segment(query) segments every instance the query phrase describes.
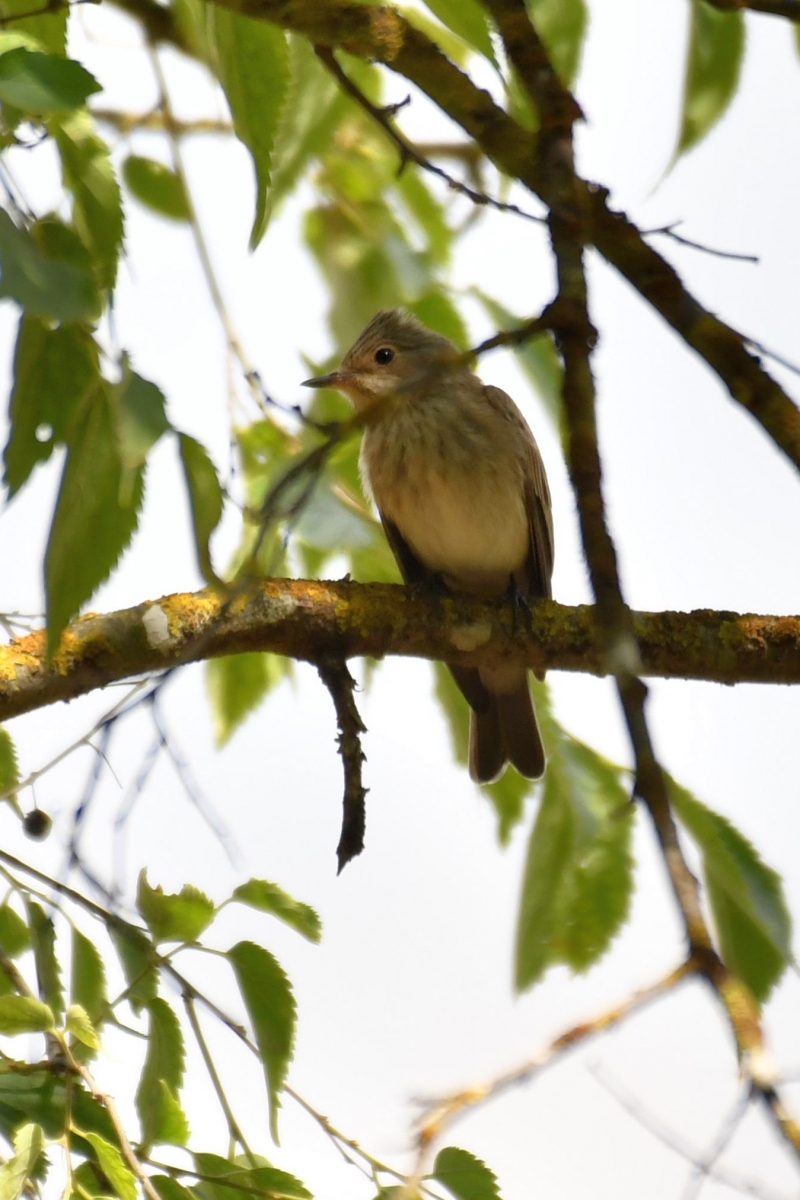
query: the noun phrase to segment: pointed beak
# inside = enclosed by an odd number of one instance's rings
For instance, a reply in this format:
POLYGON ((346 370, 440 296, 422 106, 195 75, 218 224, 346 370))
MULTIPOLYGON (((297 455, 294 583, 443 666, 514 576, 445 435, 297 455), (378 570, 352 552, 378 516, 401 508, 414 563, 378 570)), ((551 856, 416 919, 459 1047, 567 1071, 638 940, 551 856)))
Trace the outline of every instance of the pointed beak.
POLYGON ((339 386, 351 376, 348 372, 334 371, 326 375, 312 378, 302 382, 301 386, 316 388, 321 388, 328 387, 335 388, 339 386))

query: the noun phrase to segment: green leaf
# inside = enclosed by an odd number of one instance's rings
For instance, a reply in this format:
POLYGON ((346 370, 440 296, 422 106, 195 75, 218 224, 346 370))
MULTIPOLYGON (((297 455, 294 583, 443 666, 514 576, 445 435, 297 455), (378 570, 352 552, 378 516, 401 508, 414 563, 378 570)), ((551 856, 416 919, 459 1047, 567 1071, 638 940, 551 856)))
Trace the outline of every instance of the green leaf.
POLYGON ((120 960, 128 987, 128 999, 131 1006, 137 1013, 156 996, 158 987, 158 976, 155 967, 155 949, 149 938, 140 930, 133 926, 123 922, 114 922, 109 928, 109 933, 120 960))
POLYGON ((228 951, 228 957, 233 966, 241 993, 250 1018, 265 1073, 270 1113, 270 1128, 273 1139, 277 1141, 277 1119, 280 1102, 279 1096, 284 1084, 293 1049, 296 1014, 296 1007, 289 981, 275 958, 265 949, 249 941, 241 941, 228 951))
POLYGON ((72 60, 20 46, 0 55, 0 102, 16 107, 26 113, 42 115, 74 109, 84 105, 88 96, 101 90, 101 86, 95 78, 78 63, 72 60))
POLYGON ((146 869, 142 869, 139 876, 137 890, 137 908, 149 927, 156 943, 165 941, 194 942, 212 921, 216 910, 213 902, 200 890, 189 884, 184 885, 180 893, 174 894, 165 893, 161 887, 152 888, 148 883, 146 869))
MULTIPOLYGON (((68 11, 66 7, 47 13, 40 12, 43 6, 34 0, 0 0, 0 20, 7 22, 9 18, 13 18, 13 32, 31 39, 42 49, 50 53, 64 56, 66 52, 66 32, 68 11), (37 16, 21 17, 26 12, 30 13, 39 12, 37 16)), ((6 47, 0 45, 0 54, 6 47)))
POLYGON ((409 304, 408 308, 426 325, 447 337, 463 351, 469 347, 469 337, 467 328, 460 314, 448 296, 437 288, 426 293, 417 300, 409 304))
POLYGON ((668 777, 670 798, 678 818, 691 835, 701 853, 703 874, 722 956, 728 967, 745 982, 758 1000, 765 1000, 791 961, 791 919, 786 903, 780 876, 763 863, 752 844, 724 817, 705 806, 687 790, 668 777))
POLYGON ((92 119, 87 111, 80 111, 50 125, 60 152, 64 186, 71 192, 73 200, 73 221, 85 244, 91 252, 100 286, 105 289, 114 289, 119 256, 122 246, 124 227, 120 188, 111 161, 108 145, 97 133, 92 119))
POLYGON ((12 496, 22 487, 37 464, 49 458, 55 445, 66 440, 70 425, 79 406, 91 387, 99 381, 98 347, 88 331, 75 323, 53 329, 37 317, 23 315, 20 319, 14 361, 14 383, 9 405, 11 432, 4 454, 5 462, 4 481, 12 496))
POLYGON ((197 1200, 196 1193, 183 1186, 176 1180, 169 1176, 163 1175, 155 1175, 150 1177, 150 1181, 161 1200, 197 1200))
POLYGON ((114 568, 136 529, 143 495, 143 476, 141 471, 125 472, 119 453, 110 402, 110 386, 102 382, 91 394, 71 430, 68 451, 45 555, 45 582, 47 602, 48 654, 57 648, 62 630, 114 568))
POLYGON ((136 470, 144 465, 148 453, 161 436, 171 428, 166 416, 164 395, 156 385, 132 371, 126 357, 123 366, 123 376, 113 390, 113 402, 116 407, 117 438, 122 462, 130 470, 136 470))
POLYGON ((283 31, 262 21, 217 7, 208 7, 209 33, 214 50, 217 74, 230 108, 236 134, 251 153, 256 177, 256 212, 250 240, 251 248, 255 248, 265 233, 269 217, 267 201, 270 184, 273 145, 289 84, 289 65, 286 35, 283 31))
POLYGON ((745 42, 745 25, 743 13, 736 11, 722 11, 703 0, 691 0, 691 18, 685 74, 681 127, 673 162, 702 140, 724 114, 737 89, 745 42))
POLYGON ((34 998, 12 994, 0 996, 0 1033, 11 1035, 33 1032, 44 1032, 52 1030, 55 1026, 54 1014, 48 1005, 34 998))
POLYGON ((82 1005, 74 1004, 67 1009, 65 1029, 74 1036, 82 1045, 91 1050, 98 1050, 100 1046, 100 1039, 88 1014, 82 1005))
POLYGON ((210 552, 210 539, 221 518, 223 510, 223 496, 216 470, 205 448, 189 435, 179 434, 180 454, 188 489, 198 563, 203 578, 210 583, 219 582, 212 566, 210 552))
POLYGON ((43 1130, 38 1124, 25 1124, 14 1134, 14 1155, 0 1168, 0 1200, 18 1200, 30 1179, 43 1148, 43 1130))
MULTIPOLYGON (((294 1176, 270 1166, 251 1167, 239 1161, 230 1161, 210 1153, 196 1153, 194 1157, 196 1172, 207 1177, 213 1177, 213 1183, 206 1179, 194 1189, 204 1200, 246 1200, 255 1194, 269 1200, 311 1200, 311 1194, 294 1176)), ((164 1200, 172 1200, 171 1196, 164 1200)))
POLYGON ((435 265, 445 265, 449 259, 454 235, 448 223, 444 207, 424 181, 422 171, 414 166, 408 165, 396 181, 397 192, 409 214, 415 222, 426 240, 428 253, 435 265))
POLYGON ((258 910, 274 915, 310 941, 316 943, 320 941, 322 929, 320 918, 314 909, 304 903, 295 900, 276 884, 263 880, 253 878, 236 888, 233 893, 232 899, 258 910))
POLYGON ((185 1055, 181 1026, 172 1008, 163 999, 157 998, 148 1003, 149 1022, 147 1055, 136 1095, 136 1104, 141 1126, 141 1140, 147 1154, 154 1143, 185 1144, 188 1139, 188 1125, 176 1097, 183 1083, 185 1055))
POLYGON ((88 1142, 94 1151, 99 1165, 120 1200, 137 1200, 138 1188, 135 1176, 125 1162, 119 1150, 113 1145, 97 1133, 76 1128, 76 1132, 88 1142))
POLYGON ((72 927, 72 950, 70 980, 70 996, 72 1004, 81 1006, 87 1013, 93 1024, 98 1025, 105 1016, 107 1004, 105 970, 102 958, 96 946, 79 929, 72 927))
POLYGON ((43 254, 30 234, 16 226, 4 210, 0 210, 0 265, 2 269, 0 280, 0 298, 7 297, 17 302, 29 315, 47 317, 62 322, 90 319, 95 315, 97 303, 95 284, 89 272, 69 262, 51 260, 43 254))
POLYGON ((4 952, 14 959, 26 951, 30 946, 30 935, 27 923, 19 915, 9 904, 5 903, 0 906, 0 946, 4 952))
POLYGON ((36 901, 26 898, 25 905, 28 914, 31 942, 36 969, 38 988, 40 996, 58 1018, 64 1010, 64 997, 60 966, 56 952, 55 929, 53 921, 36 901))
POLYGON ((433 1167, 432 1177, 442 1184, 459 1200, 499 1200, 500 1195, 496 1177, 492 1171, 480 1160, 467 1151, 456 1147, 446 1147, 437 1154, 433 1167))
POLYGON ((621 771, 584 744, 568 735, 553 718, 541 687, 536 690, 537 708, 548 758, 540 808, 530 838, 521 897, 516 942, 515 985, 518 992, 533 986, 550 966, 561 962, 577 972, 586 970, 601 957, 627 917, 633 883, 630 845, 635 811, 621 777, 621 771))
MULTIPOLYGON (((4 727, 0 725, 0 795, 8 793, 7 798, 13 801, 16 797, 14 790, 19 781, 19 773, 15 747, 10 734, 4 727)), ((0 931, 0 944, 2 939, 2 935, 0 931)))
POLYGON ((572 84, 577 74, 588 21, 588 15, 585 0, 527 0, 528 8, 536 28, 548 52, 550 58, 563 83, 569 88, 572 84))
POLYGON ((497 62, 492 42, 487 14, 478 0, 425 0, 426 7, 447 27, 496 66, 497 62))
POLYGON ((267 693, 287 676, 290 666, 290 660, 282 656, 267 653, 249 652, 208 660, 205 669, 207 690, 213 715, 216 745, 220 747, 224 745, 247 716, 257 708, 267 693))
POLYGON ((129 155, 123 162, 122 171, 125 182, 132 195, 146 207, 161 216, 177 221, 189 221, 191 217, 190 203, 181 176, 161 162, 145 156, 129 155))
MULTIPOLYGON (((551 334, 546 332, 512 349, 522 369, 538 394, 548 415, 556 427, 560 428, 562 420, 563 367, 551 334)), ((499 330, 504 331, 519 328, 525 320, 516 316, 497 302, 478 289, 472 289, 472 293, 481 303, 499 330)))

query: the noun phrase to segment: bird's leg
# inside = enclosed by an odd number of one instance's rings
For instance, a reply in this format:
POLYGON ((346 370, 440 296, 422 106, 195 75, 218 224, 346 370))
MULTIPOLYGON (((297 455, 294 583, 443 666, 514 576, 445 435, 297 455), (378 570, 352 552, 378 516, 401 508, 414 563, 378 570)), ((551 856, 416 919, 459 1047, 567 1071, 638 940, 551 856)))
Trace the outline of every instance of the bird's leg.
POLYGON ((528 597, 520 588, 515 575, 511 574, 509 578, 509 584, 502 602, 510 601, 512 609, 512 634, 516 635, 520 627, 520 617, 523 612, 527 615, 529 623, 531 612, 531 607, 528 597))

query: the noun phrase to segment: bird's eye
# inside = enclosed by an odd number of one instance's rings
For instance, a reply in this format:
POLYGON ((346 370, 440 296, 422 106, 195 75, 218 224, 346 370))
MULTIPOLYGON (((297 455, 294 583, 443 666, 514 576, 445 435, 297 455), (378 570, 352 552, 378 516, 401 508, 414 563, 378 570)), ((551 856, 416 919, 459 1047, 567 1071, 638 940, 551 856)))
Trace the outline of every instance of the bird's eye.
POLYGON ((375 362, 381 365, 386 365, 394 359, 395 355, 394 350, 388 347, 384 347, 376 350, 374 357, 375 362))

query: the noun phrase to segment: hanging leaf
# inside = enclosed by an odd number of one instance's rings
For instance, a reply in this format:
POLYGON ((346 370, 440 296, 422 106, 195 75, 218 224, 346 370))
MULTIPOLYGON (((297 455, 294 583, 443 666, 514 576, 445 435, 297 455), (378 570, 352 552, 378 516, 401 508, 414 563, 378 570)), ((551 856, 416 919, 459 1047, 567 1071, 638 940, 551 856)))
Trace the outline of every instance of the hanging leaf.
POLYGON ((238 886, 233 892, 232 899, 253 908, 270 914, 281 920, 309 940, 316 943, 320 941, 322 928, 320 919, 315 910, 306 904, 295 900, 276 884, 261 879, 251 879, 244 884, 238 886))
POLYGON ((130 155, 123 161, 122 172, 124 180, 132 195, 146 207, 159 215, 176 221, 185 222, 191 219, 191 208, 182 178, 176 172, 157 160, 139 155, 130 155))
POLYGON ((0 725, 0 794, 13 803, 16 803, 16 794, 14 790, 19 782, 19 773, 15 747, 10 734, 4 727, 0 725))
POLYGON ((27 923, 22 918, 7 902, 0 906, 0 947, 10 958, 16 958, 30 948, 30 935, 27 923))
POLYGON ((743 12, 735 11, 722 11, 703 0, 690 0, 691 13, 680 132, 672 163, 704 138, 725 112, 737 89, 745 45, 745 25, 743 12))
POLYGON ((146 1153, 156 1143, 185 1145, 188 1138, 188 1124, 177 1099, 183 1080, 185 1064, 185 1053, 181 1026, 172 1008, 163 999, 155 998, 147 1004, 149 1019, 147 1055, 136 1095, 136 1104, 141 1126, 141 1140, 146 1153))
POLYGON ((73 200, 73 221, 85 244, 91 253, 101 289, 114 289, 124 229, 120 188, 111 163, 108 145, 97 133, 91 116, 85 109, 51 123, 51 129, 60 153, 64 186, 71 192, 73 200))
POLYGON ((563 83, 568 87, 572 85, 577 75, 588 22, 588 11, 584 0, 527 0, 528 8, 537 31, 543 42, 550 58, 563 83))
POLYGON ((273 1139, 277 1142, 277 1118, 280 1105, 280 1097, 293 1051, 296 1007, 289 981, 275 958, 265 949, 249 941, 236 943, 228 952, 253 1029, 264 1068, 269 1102, 270 1128, 273 1139))
POLYGON ((484 56, 497 68, 497 63, 490 31, 491 27, 486 12, 478 0, 425 0, 426 7, 448 28, 465 42, 484 56))
POLYGON ((457 1200, 501 1200, 496 1175, 479 1159, 467 1151, 456 1147, 446 1147, 437 1154, 431 1177, 444 1185, 457 1200))
POLYGON ((216 470, 205 448, 189 435, 179 434, 180 454, 188 489, 198 563, 203 578, 210 583, 220 583, 213 569, 210 553, 210 538, 221 519, 223 510, 223 496, 216 470))
POLYGON ((268 692, 291 673, 291 659, 267 653, 251 652, 208 660, 205 666, 206 684, 213 716, 216 746, 223 747, 247 716, 257 708, 268 692))
POLYGON ((668 779, 670 798, 680 822, 685 826, 700 850, 703 872, 722 957, 731 970, 745 982, 758 1000, 765 1000, 792 961, 791 922, 780 876, 764 864, 750 842, 724 817, 708 808, 672 779, 668 779))
POLYGON ((97 80, 76 61, 19 46, 0 55, 0 102, 34 115, 44 115, 76 108, 84 105, 89 95, 103 90, 97 80))
POLYGON ((55 929, 53 921, 45 912, 41 905, 32 899, 26 898, 25 905, 28 915, 30 936, 36 970, 39 994, 41 998, 59 1019, 63 1012, 64 997, 60 966, 56 952, 55 929))
POLYGON ((122 379, 113 388, 112 401, 116 409, 117 436, 121 460, 129 471, 144 467, 147 455, 159 438, 171 428, 166 416, 164 395, 156 385, 140 376, 130 368, 129 361, 124 358, 122 379))
POLYGON ((250 240, 251 248, 256 248, 265 233, 269 216, 267 201, 270 184, 273 146, 289 83, 289 64, 286 34, 275 26, 219 7, 208 7, 208 25, 218 78, 229 104, 236 134, 251 153, 256 176, 256 212, 250 240))
POLYGON ((149 938, 140 929, 121 921, 115 921, 109 928, 109 933, 120 960, 128 987, 128 1001, 136 1013, 156 996, 158 987, 158 975, 155 966, 155 950, 149 938))
POLYGON ((194 942, 212 921, 216 910, 212 901, 198 889, 187 883, 178 894, 166 894, 161 887, 152 888, 147 881, 146 868, 139 875, 136 900, 137 908, 149 927, 155 942, 169 941, 194 942))
POLYGON ((17 227, 5 211, 0 209, 0 298, 6 297, 15 301, 31 316, 49 317, 60 322, 92 319, 96 312, 97 296, 94 280, 88 271, 68 262, 51 260, 42 253, 30 233, 17 227))

